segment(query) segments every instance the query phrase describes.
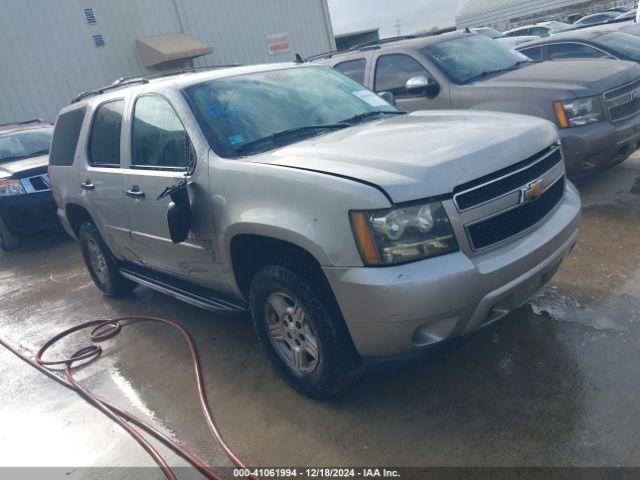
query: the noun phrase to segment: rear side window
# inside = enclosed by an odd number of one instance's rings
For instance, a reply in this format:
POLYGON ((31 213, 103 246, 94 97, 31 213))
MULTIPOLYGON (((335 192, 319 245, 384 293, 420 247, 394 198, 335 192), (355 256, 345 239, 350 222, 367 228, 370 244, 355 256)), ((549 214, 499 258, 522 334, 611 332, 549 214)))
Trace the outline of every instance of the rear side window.
POLYGON ((138 98, 135 105, 132 132, 132 166, 136 167, 173 170, 178 169, 184 169, 186 165, 186 153, 188 142, 187 134, 176 112, 165 98, 155 95, 147 95, 138 98))
POLYGON ((89 163, 94 166, 109 167, 120 167, 120 146, 121 130, 124 104, 123 100, 110 101, 99 106, 95 113, 90 136, 89 147, 89 163))
POLYGON ((412 57, 404 54, 388 54, 380 57, 377 62, 375 77, 375 92, 387 91, 392 93, 397 96, 407 95, 405 88, 406 82, 413 77, 418 76, 430 76, 425 68, 416 60, 412 57))
POLYGON ((363 85, 364 85, 365 77, 366 59, 357 59, 339 63, 334 66, 334 69, 350 78, 355 81, 363 85))
POLYGON ((609 55, 597 49, 584 44, 570 43, 564 43, 560 44, 547 45, 549 60, 569 59, 576 58, 602 58, 609 57, 609 55))
POLYGON ((541 61, 542 59, 542 47, 530 47, 532 48, 528 48, 519 50, 520 52, 521 53, 525 55, 529 58, 534 61, 541 61))
POLYGON ((73 165, 77 145, 86 110, 86 108, 81 108, 64 113, 59 116, 55 127, 50 154, 50 165, 55 166, 69 166, 73 165))
POLYGON ((525 28, 523 29, 519 29, 505 34, 505 36, 510 37, 525 36, 529 34, 529 28, 525 28))
POLYGON ((549 29, 546 27, 534 27, 530 29, 529 34, 533 36, 545 36, 549 35, 549 29))

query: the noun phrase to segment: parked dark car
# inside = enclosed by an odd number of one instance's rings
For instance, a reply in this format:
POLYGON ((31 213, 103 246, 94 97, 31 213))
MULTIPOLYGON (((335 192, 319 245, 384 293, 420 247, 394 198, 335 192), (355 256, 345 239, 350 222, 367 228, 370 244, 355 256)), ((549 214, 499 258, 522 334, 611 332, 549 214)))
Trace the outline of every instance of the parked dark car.
POLYGON ((487 110, 526 114, 546 119, 558 126, 568 171, 571 176, 590 174, 624 161, 640 146, 640 102, 629 94, 640 86, 640 66, 636 63, 614 60, 572 60, 561 62, 531 62, 522 54, 510 52, 496 41, 475 33, 453 32, 437 35, 390 40, 345 53, 324 55, 314 60, 327 64, 386 98, 394 97, 399 108, 410 111, 430 109, 487 110))
POLYGON ((607 11, 609 12, 604 12, 592 14, 585 16, 573 23, 573 27, 584 27, 591 26, 599 24, 607 23, 615 19, 615 18, 621 14, 618 12, 607 11))
POLYGON ((591 30, 587 31, 577 30, 578 31, 564 32, 545 39, 532 41, 517 47, 518 51, 535 61, 558 60, 586 58, 590 59, 599 58, 606 58, 632 61, 640 63, 640 37, 631 34, 614 30, 591 30))
POLYGON ((59 225, 56 213, 56 207, 51 193, 48 172, 48 158, 53 131, 53 125, 39 120, 32 120, 0 125, 0 250, 11 250, 18 247, 23 236, 52 228, 59 225))

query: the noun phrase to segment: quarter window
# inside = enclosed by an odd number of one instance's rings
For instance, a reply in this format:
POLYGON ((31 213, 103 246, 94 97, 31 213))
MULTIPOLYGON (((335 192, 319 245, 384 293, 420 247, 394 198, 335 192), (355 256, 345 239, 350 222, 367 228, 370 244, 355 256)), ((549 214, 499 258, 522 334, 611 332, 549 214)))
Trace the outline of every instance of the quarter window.
POLYGON ((413 77, 418 76, 430 76, 425 68, 416 60, 412 57, 404 54, 388 54, 380 57, 377 62, 375 77, 375 92, 388 91, 399 97, 408 95, 405 88, 406 82, 413 77))
POLYGON ((363 85, 365 81, 365 77, 366 59, 357 59, 339 63, 334 66, 334 69, 350 78, 355 81, 363 85))
POLYGON ((563 43, 561 44, 553 44, 547 46, 549 60, 567 59, 576 58, 603 58, 608 57, 608 54, 587 45, 574 43, 563 43))
POLYGON ((528 48, 520 50, 519 50, 522 54, 526 55, 529 58, 534 61, 541 61, 542 59, 542 47, 530 47, 532 48, 528 48))
POLYGON ((91 131, 89 145, 89 163, 94 166, 115 167, 120 167, 120 144, 122 120, 124 107, 124 100, 117 100, 102 104, 96 111, 91 131))
POLYGON ((165 98, 155 95, 147 95, 139 98, 136 102, 134 110, 132 132, 132 166, 165 169, 185 168, 188 142, 187 134, 176 112, 165 98))
POLYGON ((57 120, 51 147, 50 158, 50 165, 55 166, 70 166, 73 164, 78 141, 86 109, 83 107, 65 113, 59 116, 57 120))

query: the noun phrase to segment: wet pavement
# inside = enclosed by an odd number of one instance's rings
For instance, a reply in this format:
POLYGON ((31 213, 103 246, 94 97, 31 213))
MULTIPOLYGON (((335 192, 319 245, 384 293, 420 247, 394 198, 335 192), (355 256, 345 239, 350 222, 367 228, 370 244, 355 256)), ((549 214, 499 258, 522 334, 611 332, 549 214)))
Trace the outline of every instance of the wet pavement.
MULTIPOLYGON (((193 335, 201 352, 207 388, 216 417, 229 443, 250 465, 516 466, 640 466, 640 154, 629 161, 580 185, 584 203, 584 225, 579 243, 552 282, 527 305, 499 323, 469 337, 456 340, 410 362, 373 364, 362 380, 336 399, 320 403, 298 395, 278 378, 259 349, 248 318, 216 316, 140 287, 132 298, 121 300, 105 300, 91 283, 75 243, 62 234, 39 239, 16 252, 0 253, 0 336, 31 354, 54 333, 81 321, 132 314, 159 315, 182 323, 193 335)), ((120 429, 73 394, 49 380, 0 348, 0 466, 24 465, 78 467, 153 466, 146 454, 120 429)), ((155 325, 134 325, 106 344, 102 359, 76 373, 83 384, 118 404, 139 413, 214 466, 229 464, 210 438, 198 406, 193 376, 186 349, 176 333, 155 325)), ((183 461, 168 453, 172 465, 184 465, 183 461)))

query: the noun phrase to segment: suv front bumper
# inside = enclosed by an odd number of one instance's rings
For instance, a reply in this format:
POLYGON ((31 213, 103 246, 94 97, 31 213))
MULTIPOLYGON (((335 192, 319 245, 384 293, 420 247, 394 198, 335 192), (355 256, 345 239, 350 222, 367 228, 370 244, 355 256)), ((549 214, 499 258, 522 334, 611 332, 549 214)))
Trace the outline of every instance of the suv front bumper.
POLYGON ((357 350, 364 357, 381 357, 397 355, 419 349, 459 335, 466 335, 503 317, 526 302, 538 289, 550 280, 577 240, 580 221, 580 197, 574 186, 567 182, 566 195, 554 212, 533 230, 513 241, 475 257, 468 256, 461 252, 399 266, 378 268, 356 267, 323 267, 325 274, 334 292, 357 350))
POLYGON ((620 163, 625 160, 640 147, 640 114, 614 125, 608 122, 602 122, 584 126, 564 129, 559 129, 567 171, 571 177, 587 174, 620 163))
POLYGON ((40 192, 0 197, 0 214, 10 230, 17 235, 23 235, 47 230, 59 226, 56 213, 56 205, 50 191, 40 192))

